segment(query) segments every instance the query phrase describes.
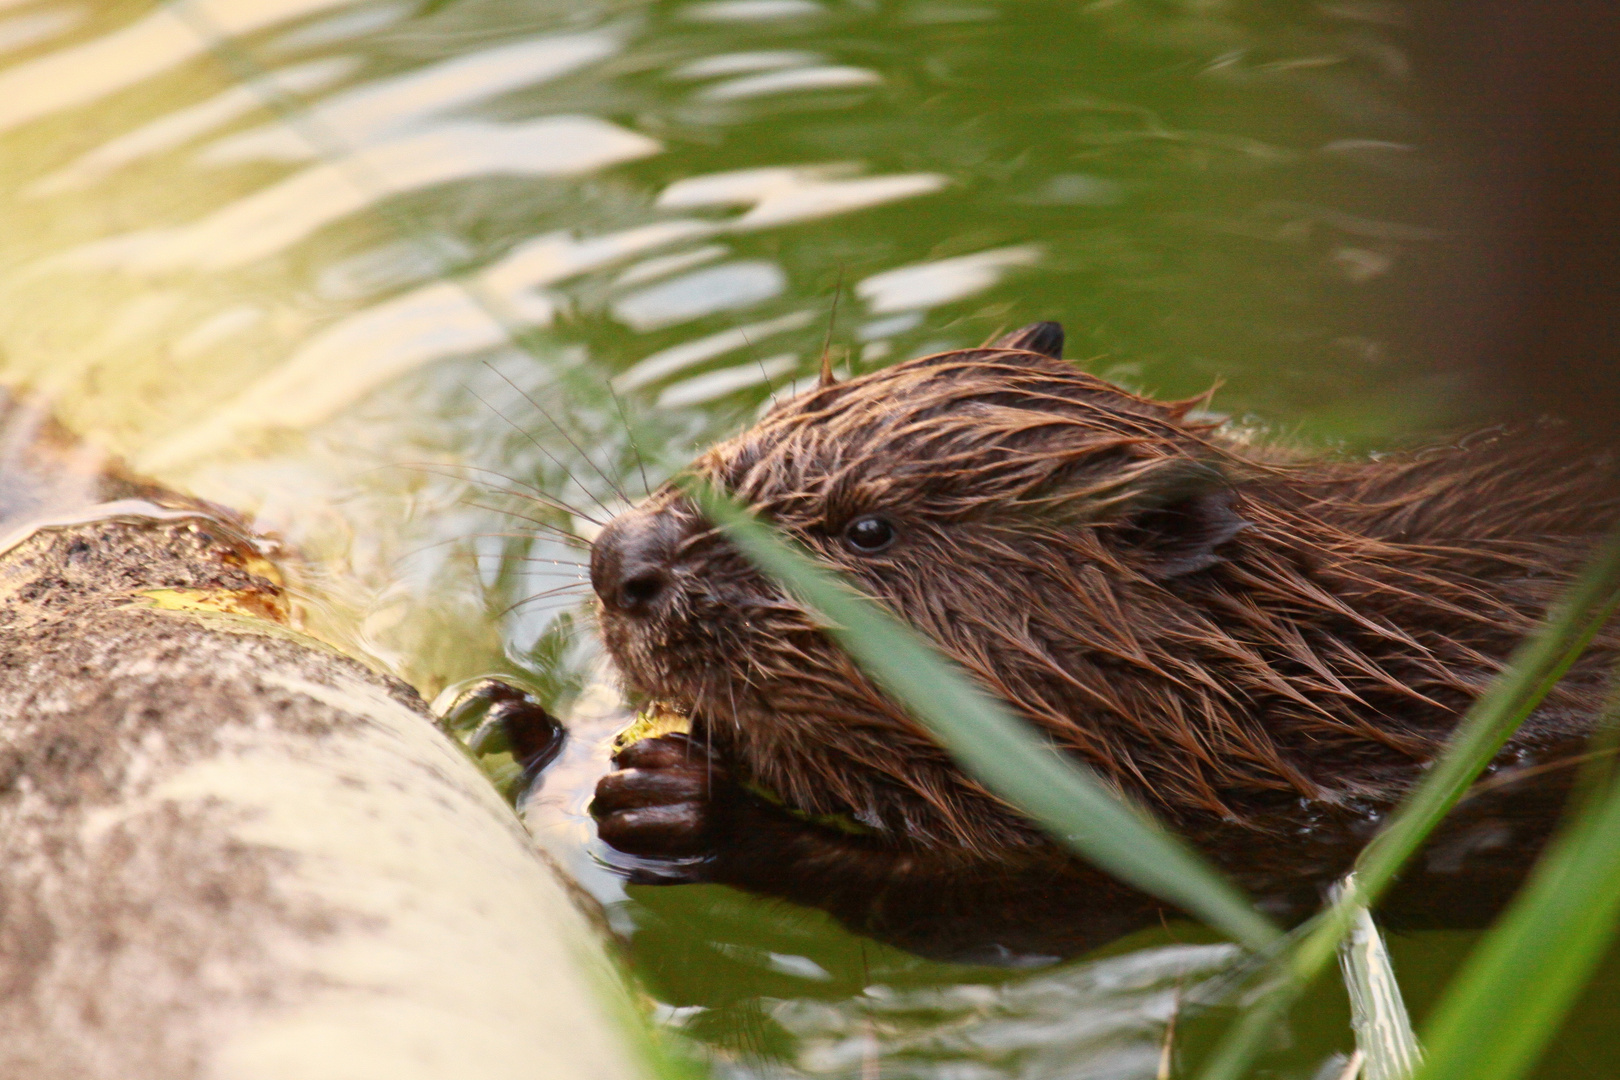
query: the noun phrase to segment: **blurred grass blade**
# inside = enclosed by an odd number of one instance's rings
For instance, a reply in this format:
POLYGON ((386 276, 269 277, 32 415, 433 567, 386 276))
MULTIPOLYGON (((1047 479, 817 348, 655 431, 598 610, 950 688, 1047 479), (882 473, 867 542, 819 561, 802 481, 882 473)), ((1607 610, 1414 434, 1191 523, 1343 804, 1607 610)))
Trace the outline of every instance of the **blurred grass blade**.
POLYGON ((1613 939, 1620 914, 1620 785, 1610 785, 1607 791, 1592 800, 1551 845, 1511 907, 1476 948, 1449 987, 1427 1026, 1428 1062, 1417 1075, 1420 1080, 1514 1080, 1531 1068, 1613 939))
POLYGON ((1351 1006, 1352 1021, 1357 1047, 1363 1057, 1364 1080, 1409 1080, 1423 1059, 1382 935, 1367 908, 1357 904, 1349 933, 1340 946, 1340 963, 1351 1006))
POLYGON ((686 489, 703 510, 750 559, 833 625, 827 630, 870 676, 926 726, 967 770, 1065 844, 1111 874, 1198 917, 1254 950, 1262 949, 1280 940, 1281 934, 1237 889, 1182 841, 1157 825, 1146 812, 1128 803, 1088 771, 1046 744, 1037 733, 971 680, 917 632, 793 546, 724 495, 691 480, 686 489))
POLYGON ((1620 605, 1620 531, 1605 539, 1574 583, 1540 626, 1514 653, 1501 674, 1469 710, 1434 765, 1358 859, 1356 872, 1337 902, 1320 915, 1277 962, 1281 974, 1266 997, 1227 1033, 1200 1075, 1200 1080, 1238 1080, 1267 1045, 1272 1025, 1329 964, 1353 922, 1356 906, 1374 907, 1399 871, 1467 790, 1477 776, 1571 666, 1620 605))

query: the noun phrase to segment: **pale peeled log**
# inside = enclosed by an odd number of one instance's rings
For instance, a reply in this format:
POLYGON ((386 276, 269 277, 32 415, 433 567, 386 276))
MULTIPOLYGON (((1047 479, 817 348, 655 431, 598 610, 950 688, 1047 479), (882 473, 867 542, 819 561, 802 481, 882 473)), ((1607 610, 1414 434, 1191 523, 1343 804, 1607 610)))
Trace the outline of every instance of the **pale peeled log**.
POLYGON ((595 932, 479 771, 436 727, 411 688, 287 628, 274 571, 223 521, 123 502, 108 520, 82 520, 0 540, 0 878, 0 1075, 10 1080, 188 1080, 193 1077, 229 1080, 605 1080, 643 1075, 627 1000, 595 932))

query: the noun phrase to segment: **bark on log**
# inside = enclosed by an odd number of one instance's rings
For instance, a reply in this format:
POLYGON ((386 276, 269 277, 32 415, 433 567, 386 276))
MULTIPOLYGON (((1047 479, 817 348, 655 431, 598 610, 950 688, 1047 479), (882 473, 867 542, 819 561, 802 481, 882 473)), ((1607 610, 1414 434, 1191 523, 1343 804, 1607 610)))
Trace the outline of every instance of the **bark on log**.
POLYGON ((78 519, 0 539, 0 1076, 17 1080, 446 1078, 596 1080, 642 1075, 642 1064, 616 1010, 625 1000, 594 933, 483 775, 433 723, 412 689, 291 630, 274 569, 225 521, 126 499, 78 519))

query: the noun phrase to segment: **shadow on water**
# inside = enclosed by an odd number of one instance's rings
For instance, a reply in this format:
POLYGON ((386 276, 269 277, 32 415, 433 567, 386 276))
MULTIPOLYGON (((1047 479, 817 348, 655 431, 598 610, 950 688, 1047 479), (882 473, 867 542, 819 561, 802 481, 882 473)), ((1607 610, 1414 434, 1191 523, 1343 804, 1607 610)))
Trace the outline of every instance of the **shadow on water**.
MULTIPOLYGON (((660 479, 699 447, 814 376, 835 280, 848 288, 832 346, 847 371, 981 341, 1001 328, 1056 317, 1088 370, 1171 396, 1224 384, 1216 405, 1289 435, 1361 446, 1395 441, 1430 416, 1434 384, 1406 364, 1420 345, 1396 315, 1441 234, 1430 199, 1442 170, 1426 139, 1397 4, 1001 0, 594 0, 174 0, 170 3, 0 0, 1 378, 41 394, 71 428, 165 483, 249 512, 307 557, 306 616, 432 692, 492 669, 520 674, 575 731, 527 809, 538 837, 605 902, 666 1022, 711 1051, 717 1075, 971 1078, 1156 1076, 1167 1022, 1189 987, 1218 973, 1230 953, 1188 927, 1170 927, 1061 966, 974 968, 928 962, 846 934, 823 917, 713 887, 625 888, 598 860, 584 806, 623 713, 582 612, 582 543, 612 510, 660 479), (610 384, 644 431, 633 448, 610 384)), ((1343 1000, 1324 990, 1298 1016, 1276 1075, 1325 1076, 1350 1039, 1343 1000)), ((1397 938, 1396 962, 1419 1013, 1463 951, 1463 935, 1397 938)), ((1541 1075, 1573 1075, 1616 1052, 1596 1007, 1578 1016, 1541 1075)), ((1181 1049, 1195 1052, 1213 1020, 1191 1016, 1177 1028, 1181 1049)))

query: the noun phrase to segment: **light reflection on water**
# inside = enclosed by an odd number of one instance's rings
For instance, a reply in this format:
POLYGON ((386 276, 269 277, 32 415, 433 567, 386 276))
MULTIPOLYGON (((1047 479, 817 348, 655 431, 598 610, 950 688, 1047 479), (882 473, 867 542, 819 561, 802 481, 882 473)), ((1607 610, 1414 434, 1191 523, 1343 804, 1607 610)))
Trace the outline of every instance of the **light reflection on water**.
MULTIPOLYGON (((1151 937, 1107 959, 1026 972, 930 964, 847 936, 816 917, 709 889, 625 890, 592 859, 584 805, 621 711, 580 617, 580 546, 527 520, 579 537, 644 488, 695 450, 814 376, 835 282, 845 283, 834 349, 846 371, 981 341, 997 330, 1048 317, 1069 325, 1071 354, 1102 375, 1176 395, 1225 380, 1220 406, 1331 437, 1376 441, 1420 415, 1422 396, 1388 361, 1406 348, 1384 310, 1406 288, 1410 255, 1438 239, 1423 217, 1424 147, 1408 109, 1409 79, 1388 5, 900 0, 550 1, 173 0, 170 4, 0 0, 0 168, 6 239, 0 251, 0 373, 46 393, 69 425, 164 481, 251 512, 308 557, 303 586, 314 625, 371 652, 431 694, 456 680, 499 668, 524 674, 570 715, 578 736, 528 809, 540 839, 608 902, 669 1022, 712 1048, 723 1076, 1152 1077, 1174 994, 1224 962, 1222 948, 1151 937), (643 445, 631 446, 608 382, 638 419, 643 445)), ((1327 994, 1300 1019, 1283 1072, 1307 1076, 1349 1039, 1340 1004, 1327 994)), ((1409 947, 1412 969, 1444 969, 1457 948, 1409 947)))

